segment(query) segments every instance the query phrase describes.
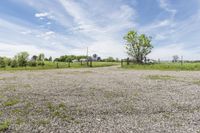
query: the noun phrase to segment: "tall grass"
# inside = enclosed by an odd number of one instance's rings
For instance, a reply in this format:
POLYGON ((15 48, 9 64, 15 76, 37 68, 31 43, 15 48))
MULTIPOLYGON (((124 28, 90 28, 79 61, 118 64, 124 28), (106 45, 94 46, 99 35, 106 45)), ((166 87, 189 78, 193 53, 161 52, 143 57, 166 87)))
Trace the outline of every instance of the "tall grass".
POLYGON ((186 71, 199 71, 200 69, 200 63, 182 63, 184 64, 178 63, 162 63, 158 64, 137 64, 123 65, 123 68, 135 69, 140 70, 174 70, 181 71, 179 70, 186 71))
MULTIPOLYGON (((70 67, 69 67, 67 62, 50 62, 46 61, 44 66, 39 66, 33 67, 29 66, 25 67, 20 67, 12 68, 8 66, 5 68, 0 68, 0 70, 37 70, 50 69, 71 68, 88 68, 89 66, 88 67, 86 62, 84 62, 81 66, 81 63, 79 62, 74 63, 70 63, 70 67)), ((93 62, 92 65, 92 67, 103 67, 116 65, 119 63, 111 62, 93 62)))

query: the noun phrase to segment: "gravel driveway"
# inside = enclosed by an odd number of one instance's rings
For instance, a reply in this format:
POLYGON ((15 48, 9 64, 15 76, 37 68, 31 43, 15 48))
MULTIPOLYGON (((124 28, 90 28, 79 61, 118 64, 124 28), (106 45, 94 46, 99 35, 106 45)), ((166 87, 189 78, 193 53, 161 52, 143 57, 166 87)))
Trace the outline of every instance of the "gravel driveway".
POLYGON ((200 72, 157 71, 144 70, 129 70, 118 68, 114 67, 75 69, 42 70, 34 71, 0 72, 0 132, 37 133, 55 133, 78 132, 91 133, 95 132, 116 133, 144 133, 183 132, 200 132, 200 72))

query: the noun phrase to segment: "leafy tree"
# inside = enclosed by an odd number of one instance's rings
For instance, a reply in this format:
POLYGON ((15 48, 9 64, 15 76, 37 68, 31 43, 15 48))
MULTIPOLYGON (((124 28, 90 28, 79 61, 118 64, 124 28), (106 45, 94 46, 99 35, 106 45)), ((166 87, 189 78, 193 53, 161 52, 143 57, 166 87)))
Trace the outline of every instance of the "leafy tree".
POLYGON ((5 68, 6 66, 6 65, 5 61, 3 57, 0 57, 0 68, 5 68))
POLYGON ((1 57, 5 64, 5 66, 10 66, 11 62, 11 58, 5 57, 1 57))
POLYGON ((101 61, 101 57, 97 57, 97 61, 101 61))
POLYGON ((52 62, 52 57, 50 55, 49 60, 50 61, 52 62))
POLYGON ((28 62, 28 65, 33 67, 37 66, 37 62, 33 60, 32 60, 28 62))
POLYGON ((47 58, 45 58, 44 61, 49 61, 49 59, 47 58))
POLYGON ((115 59, 113 57, 109 57, 105 59, 104 60, 104 61, 109 62, 115 62, 115 59))
POLYGON ((11 65, 9 65, 13 68, 18 66, 17 59, 16 61, 15 59, 11 61, 11 65))
POLYGON ((142 63, 146 58, 146 57, 151 51, 153 47, 151 43, 151 37, 149 37, 144 34, 138 35, 137 32, 132 30, 133 31, 129 31, 124 37, 125 41, 126 39, 126 44, 127 54, 135 59, 137 63, 142 63))
POLYGON ((42 53, 38 55, 38 61, 44 61, 45 57, 46 56, 42 53))
POLYGON ((28 61, 29 54, 26 52, 20 52, 22 53, 18 53, 15 57, 15 58, 17 61, 19 66, 26 66, 28 61))
POLYGON ((179 56, 177 55, 175 55, 171 58, 173 58, 172 62, 178 62, 179 58, 179 56))
POLYGON ((33 55, 31 59, 32 61, 36 61, 38 57, 39 56, 33 55))

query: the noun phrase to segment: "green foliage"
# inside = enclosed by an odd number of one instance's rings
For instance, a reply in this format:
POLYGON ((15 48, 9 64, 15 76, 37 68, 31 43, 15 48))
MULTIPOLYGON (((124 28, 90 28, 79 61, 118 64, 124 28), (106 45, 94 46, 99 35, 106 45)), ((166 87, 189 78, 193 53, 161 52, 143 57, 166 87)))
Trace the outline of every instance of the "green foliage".
POLYGON ((10 124, 10 122, 8 121, 3 121, 5 122, 1 122, 0 125, 0 132, 4 132, 9 128, 10 124))
POLYGON ((153 47, 151 43, 151 37, 149 37, 144 34, 138 35, 137 32, 132 30, 133 31, 129 31, 124 37, 125 41, 126 39, 126 44, 127 54, 133 58, 139 63, 142 63, 146 58, 146 57, 151 51, 153 47))
POLYGON ((5 57, 3 59, 5 63, 6 66, 10 66, 11 64, 12 59, 5 57))
POLYGON ((52 61, 52 57, 50 55, 49 60, 50 61, 52 61))
POLYGON ((5 61, 3 57, 0 57, 0 68, 5 68, 6 66, 6 65, 5 61))
POLYGON ((42 53, 40 54, 39 55, 37 59, 39 61, 44 61, 45 57, 46 56, 42 53))
POLYGON ((17 59, 16 61, 15 59, 11 61, 11 65, 9 65, 13 68, 17 67, 18 66, 17 59))
POLYGON ((37 62, 35 61, 29 61, 28 64, 29 66, 36 67, 37 66, 37 62))
POLYGON ((27 65, 29 54, 26 52, 20 52, 22 53, 18 53, 15 57, 17 59, 18 63, 18 65, 22 67, 27 65))
POLYGON ((60 56, 60 57, 55 59, 54 61, 63 62, 71 62, 73 60, 78 60, 79 61, 81 59, 85 59, 88 57, 83 55, 78 56, 72 55, 63 55, 65 56, 60 56))
POLYGON ((126 63, 124 63, 123 68, 127 68, 141 70, 171 70, 182 71, 180 70, 188 71, 186 70, 195 71, 199 71, 200 69, 200 63, 183 63, 181 66, 181 63, 167 63, 151 64, 134 64, 126 65, 126 63))
POLYGON ((44 66, 45 65, 44 61, 39 61, 38 64, 38 66, 44 66))
MULTIPOLYGON (((0 67, 0 70, 37 70, 50 69, 56 69, 57 67, 57 63, 58 63, 58 65, 60 69, 65 68, 69 68, 68 65, 68 63, 67 62, 55 62, 46 61, 44 62, 45 64, 44 66, 38 65, 35 67, 27 66, 26 68, 24 67, 6 67, 6 69, 5 68, 1 69, 0 67)), ((119 65, 119 63, 115 62, 94 62, 92 63, 93 67, 104 67, 108 66, 119 65)), ((75 62, 77 63, 70 63, 70 67, 71 66, 70 68, 87 68, 88 67, 86 61, 85 63, 84 61, 82 66, 80 62, 75 62)))
POLYGON ((7 101, 2 105, 7 106, 12 106, 19 103, 19 100, 17 99, 11 99, 7 101))
POLYGON ((115 59, 113 57, 109 57, 105 59, 103 59, 103 61, 108 62, 115 62, 115 59))

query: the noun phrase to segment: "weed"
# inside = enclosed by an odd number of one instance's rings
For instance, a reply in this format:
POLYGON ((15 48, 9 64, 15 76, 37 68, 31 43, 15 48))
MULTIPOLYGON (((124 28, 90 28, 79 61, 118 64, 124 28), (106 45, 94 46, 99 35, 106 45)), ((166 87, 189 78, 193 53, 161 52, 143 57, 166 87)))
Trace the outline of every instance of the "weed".
POLYGON ((6 120, 5 121, 0 123, 0 131, 4 132, 5 131, 9 128, 10 124, 10 122, 6 120))
POLYGON ((9 99, 8 101, 4 102, 4 104, 2 105, 7 106, 11 106, 15 105, 19 103, 19 100, 17 99, 9 99))

